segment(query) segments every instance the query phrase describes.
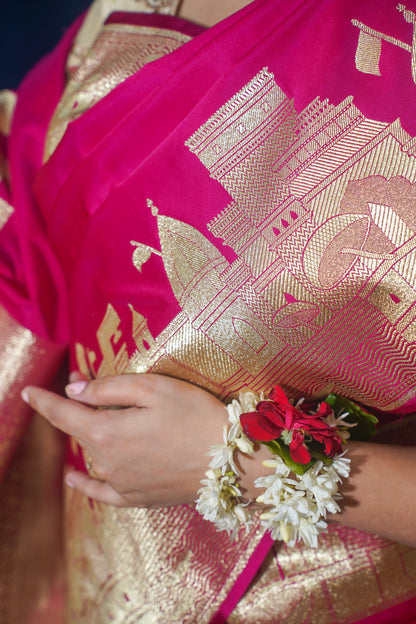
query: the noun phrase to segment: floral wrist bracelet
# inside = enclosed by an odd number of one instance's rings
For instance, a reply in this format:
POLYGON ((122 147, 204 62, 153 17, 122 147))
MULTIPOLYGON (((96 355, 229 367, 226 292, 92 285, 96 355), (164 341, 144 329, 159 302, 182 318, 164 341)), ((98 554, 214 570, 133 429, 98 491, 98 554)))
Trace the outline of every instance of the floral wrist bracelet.
POLYGON ((330 395, 318 405, 302 400, 293 406, 280 387, 276 385, 267 399, 252 392, 241 393, 238 400, 233 400, 227 407, 230 428, 224 427, 224 444, 210 446, 209 454, 212 458, 196 504, 197 509, 205 519, 213 521, 218 530, 226 530, 233 537, 243 523, 247 528, 253 520, 248 501, 243 500, 238 483, 239 474, 233 456, 237 450, 246 454, 254 453, 254 442, 265 444, 274 456, 263 464, 274 469, 274 474, 255 479, 255 486, 266 490, 256 500, 267 507, 260 517, 263 529, 270 532, 273 539, 283 540, 291 547, 300 540, 316 548, 318 535, 327 529, 326 515, 341 511, 338 503, 342 497, 338 492, 338 486, 350 473, 350 460, 346 458, 343 446, 350 436, 350 427, 358 428, 361 439, 374 432, 377 419, 352 402, 336 395, 330 395))
POLYGON ((245 410, 255 409, 258 398, 254 393, 248 392, 240 395, 240 401, 234 400, 227 406, 228 417, 231 427, 225 425, 223 431, 223 444, 212 445, 208 453, 212 458, 206 475, 207 479, 202 480, 203 487, 198 491, 199 496, 196 502, 196 508, 205 519, 214 523, 218 530, 225 530, 234 537, 242 523, 247 527, 251 524, 251 515, 248 509, 248 502, 242 498, 238 483, 239 473, 234 460, 234 454, 237 449, 243 453, 248 454, 254 453, 254 444, 244 433, 240 421, 240 417, 245 410))

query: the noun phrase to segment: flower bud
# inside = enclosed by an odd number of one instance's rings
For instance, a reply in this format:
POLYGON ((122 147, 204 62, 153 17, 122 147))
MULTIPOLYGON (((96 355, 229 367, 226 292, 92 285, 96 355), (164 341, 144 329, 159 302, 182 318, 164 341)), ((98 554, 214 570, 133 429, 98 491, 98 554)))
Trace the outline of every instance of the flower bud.
POLYGON ((244 523, 247 522, 247 515, 245 509, 240 505, 236 505, 233 510, 237 518, 240 522, 240 523, 244 523))
POLYGON ((221 472, 219 469, 213 469, 211 468, 207 470, 205 474, 208 479, 211 480, 215 480, 220 476, 221 472))
POLYGON ((282 521, 281 520, 280 526, 280 530, 281 538, 285 543, 289 542, 292 536, 292 532, 289 526, 282 521))
POLYGON ((249 454, 253 452, 253 445, 251 441, 247 439, 241 438, 240 438, 236 440, 236 445, 239 450, 244 453, 249 454))
POLYGON ((280 462, 276 461, 278 460, 269 459, 262 462, 263 466, 270 468, 276 468, 279 464, 280 462))

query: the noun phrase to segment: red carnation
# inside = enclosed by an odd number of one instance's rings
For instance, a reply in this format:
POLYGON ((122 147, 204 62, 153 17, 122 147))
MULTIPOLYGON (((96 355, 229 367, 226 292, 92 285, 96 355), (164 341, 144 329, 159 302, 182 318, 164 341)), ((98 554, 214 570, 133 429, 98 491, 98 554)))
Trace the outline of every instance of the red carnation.
POLYGON ((292 432, 292 438, 289 446, 291 458, 297 463, 306 464, 311 461, 311 454, 306 443, 314 440, 322 445, 327 456, 332 457, 342 452, 341 439, 336 430, 328 425, 323 419, 332 413, 331 407, 323 401, 316 412, 311 414, 304 411, 311 408, 311 402, 305 402, 298 407, 291 405, 283 391, 279 386, 275 386, 272 391, 268 400, 259 402, 256 407, 256 412, 242 414, 240 419, 244 432, 250 439, 261 442, 268 442, 278 439, 284 431, 292 432))

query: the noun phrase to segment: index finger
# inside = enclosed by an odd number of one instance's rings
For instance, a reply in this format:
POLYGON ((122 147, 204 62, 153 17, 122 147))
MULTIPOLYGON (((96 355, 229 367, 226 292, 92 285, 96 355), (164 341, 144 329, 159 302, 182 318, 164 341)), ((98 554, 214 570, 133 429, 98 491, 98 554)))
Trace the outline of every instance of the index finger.
MULTIPOLYGON (((77 402, 66 398, 44 389, 32 386, 24 388, 21 395, 23 400, 31 406, 36 411, 46 418, 52 425, 64 432, 82 441, 89 438, 89 432, 94 429, 97 418, 97 411, 77 402)), ((100 413, 101 419, 104 414, 100 413)))
POLYGON ((66 386, 66 393, 71 398, 92 406, 123 407, 129 407, 134 406, 142 408, 151 405, 154 401, 154 396, 160 393, 160 385, 168 379, 158 374, 140 374, 134 373, 103 377, 88 381, 77 381, 66 386))

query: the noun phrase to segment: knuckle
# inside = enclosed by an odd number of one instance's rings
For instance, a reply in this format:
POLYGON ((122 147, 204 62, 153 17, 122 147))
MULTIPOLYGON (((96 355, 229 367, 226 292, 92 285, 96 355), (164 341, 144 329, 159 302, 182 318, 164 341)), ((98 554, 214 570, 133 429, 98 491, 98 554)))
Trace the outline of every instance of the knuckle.
POLYGON ((88 390, 89 398, 93 401, 99 403, 103 398, 103 388, 105 387, 105 383, 107 378, 100 378, 94 380, 89 383, 88 390))
POLYGON ((90 431, 89 437, 91 444, 96 447, 101 448, 106 446, 108 442, 108 436, 106 432, 104 427, 97 425, 92 427, 90 431))
POLYGON ((157 375, 153 374, 141 374, 139 375, 135 375, 134 384, 134 388, 140 393, 141 401, 146 404, 153 402, 158 393, 159 381, 157 375))
POLYGON ((111 473, 108 469, 108 468, 103 461, 97 460, 98 461, 94 461, 93 466, 95 475, 97 479, 104 481, 110 481, 111 477, 111 473))
POLYGON ((88 397, 90 401, 94 404, 98 406, 111 406, 114 402, 115 382, 115 378, 110 376, 98 378, 90 382, 88 390, 89 394, 88 397))

